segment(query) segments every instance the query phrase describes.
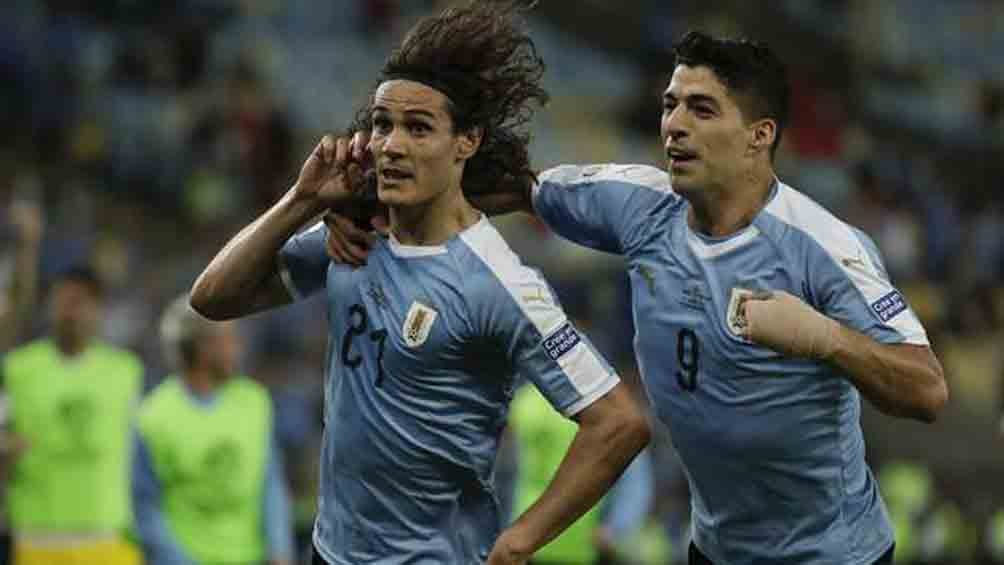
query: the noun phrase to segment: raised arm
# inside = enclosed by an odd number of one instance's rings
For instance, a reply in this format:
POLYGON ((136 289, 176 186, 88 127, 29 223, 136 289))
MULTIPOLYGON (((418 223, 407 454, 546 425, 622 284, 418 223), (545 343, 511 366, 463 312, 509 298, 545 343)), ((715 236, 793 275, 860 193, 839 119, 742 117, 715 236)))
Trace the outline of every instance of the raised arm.
POLYGON ((36 301, 41 241, 44 223, 43 214, 39 205, 33 202, 14 202, 10 209, 10 219, 17 231, 17 244, 15 255, 14 277, 9 292, 8 308, 4 311, 0 311, 0 350, 5 350, 16 342, 24 324, 36 301))
POLYGON ((299 228, 331 206, 344 202, 351 194, 346 171, 350 163, 347 140, 325 136, 304 163, 297 181, 275 205, 231 239, 213 259, 196 281, 191 291, 191 306, 206 317, 215 320, 232 319, 288 303, 291 298, 280 278, 277 257, 282 246, 299 228))

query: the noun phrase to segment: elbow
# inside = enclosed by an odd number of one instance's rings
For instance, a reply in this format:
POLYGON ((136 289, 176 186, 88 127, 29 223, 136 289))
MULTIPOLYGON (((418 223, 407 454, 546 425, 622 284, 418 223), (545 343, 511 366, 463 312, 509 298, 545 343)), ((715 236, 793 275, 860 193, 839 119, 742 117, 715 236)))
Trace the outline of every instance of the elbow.
POLYGON ((937 419, 939 413, 943 410, 949 399, 949 392, 948 387, 943 375, 939 373, 937 380, 925 390, 919 408, 919 419, 926 423, 934 423, 937 419))
POLYGON ((624 415, 620 418, 614 434, 614 442, 620 446, 623 450, 629 452, 632 457, 646 447, 651 440, 651 427, 649 422, 644 413, 637 409, 634 409, 624 415))
POLYGON ((230 318, 221 306, 222 302, 213 290, 213 285, 206 279, 205 272, 195 282, 189 294, 189 303, 193 310, 194 310, 207 319, 214 321, 223 321, 230 318))
POLYGON ((925 423, 933 423, 949 401, 949 392, 948 387, 941 365, 935 362, 930 368, 926 383, 916 394, 910 416, 925 423))

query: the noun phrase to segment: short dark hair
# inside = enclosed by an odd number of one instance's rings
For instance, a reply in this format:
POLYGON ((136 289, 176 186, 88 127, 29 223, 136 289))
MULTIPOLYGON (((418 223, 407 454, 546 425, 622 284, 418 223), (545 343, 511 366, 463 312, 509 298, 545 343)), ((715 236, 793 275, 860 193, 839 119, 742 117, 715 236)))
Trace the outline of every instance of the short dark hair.
POLYGON ((675 59, 673 67, 684 65, 690 67, 704 66, 710 69, 727 88, 748 120, 771 119, 777 123, 776 136, 771 148, 772 156, 781 140, 782 133, 789 121, 790 87, 785 66, 777 56, 766 44, 748 39, 718 38, 698 31, 690 31, 674 44, 673 51, 675 59))
MULTIPOLYGON (((449 100, 447 107, 455 132, 465 132, 479 127, 483 132, 479 151, 467 161, 461 185, 466 192, 482 192, 526 187, 535 179, 528 153, 529 136, 525 129, 537 105, 546 104, 548 95, 541 85, 545 66, 525 28, 519 13, 533 6, 535 2, 509 0, 498 2, 475 0, 418 21, 385 63, 379 81, 406 79, 422 82, 442 92, 449 100)), ((356 131, 370 129, 369 107, 358 114, 352 129, 356 131)))
POLYGON ((91 267, 84 265, 73 265, 58 272, 52 277, 51 281, 50 288, 54 287, 58 284, 66 282, 71 282, 83 285, 92 293, 94 297, 99 299, 103 297, 104 293, 104 286, 100 278, 97 274, 91 267))

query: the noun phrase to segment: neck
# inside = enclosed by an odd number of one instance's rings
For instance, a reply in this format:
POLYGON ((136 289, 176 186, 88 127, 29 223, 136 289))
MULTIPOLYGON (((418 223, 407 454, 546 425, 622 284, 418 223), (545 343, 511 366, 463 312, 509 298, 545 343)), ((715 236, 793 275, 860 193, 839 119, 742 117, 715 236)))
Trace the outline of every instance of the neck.
POLYGON ((58 349, 64 356, 73 357, 83 352, 89 342, 89 338, 69 335, 55 335, 54 340, 58 349))
POLYGON ((198 367, 193 367, 184 371, 182 375, 182 379, 191 392, 197 396, 204 397, 211 395, 219 388, 220 383, 209 369, 198 367))
POLYGON ((456 234, 479 221, 480 215, 464 197, 460 187, 446 191, 432 200, 418 205, 390 207, 390 230, 400 243, 406 245, 425 246, 440 245, 456 234))
POLYGON ((690 227, 700 233, 714 237, 726 236, 738 232, 751 224, 753 220, 765 205, 776 177, 771 167, 766 167, 749 171, 729 186, 704 190, 689 196, 690 209, 688 220, 690 227))

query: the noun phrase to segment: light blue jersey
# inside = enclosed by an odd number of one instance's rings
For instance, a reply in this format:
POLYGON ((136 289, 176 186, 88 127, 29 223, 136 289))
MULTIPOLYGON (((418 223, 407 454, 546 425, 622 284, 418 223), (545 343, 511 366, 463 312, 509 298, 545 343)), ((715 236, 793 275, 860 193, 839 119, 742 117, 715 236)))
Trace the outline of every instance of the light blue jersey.
POLYGON ((612 369, 571 325, 541 276, 521 263, 486 218, 439 246, 404 246, 392 238, 379 241, 360 270, 330 263, 323 247, 327 230, 321 224, 288 240, 280 254, 281 275, 294 297, 327 290, 330 340, 325 405, 325 430, 321 459, 320 502, 313 540, 321 556, 334 565, 481 563, 489 552, 501 527, 491 473, 517 374, 533 382, 557 410, 570 417, 610 391, 619 381, 612 369))
POLYGON ((695 543, 715 564, 871 564, 890 548, 894 537, 875 481, 866 464, 858 392, 836 367, 824 363, 789 358, 740 338, 735 314, 739 295, 752 290, 786 290, 824 314, 883 343, 927 344, 926 334, 900 293, 892 287, 873 243, 862 233, 837 219, 807 197, 783 183, 776 183, 766 206, 748 227, 727 238, 709 238, 690 230, 687 219, 689 204, 670 189, 668 173, 648 166, 595 165, 586 167, 562 166, 543 173, 533 194, 538 215, 559 234, 580 244, 627 256, 632 291, 636 354, 653 410, 669 427, 691 483, 695 543))

